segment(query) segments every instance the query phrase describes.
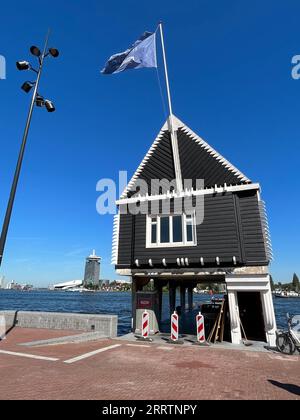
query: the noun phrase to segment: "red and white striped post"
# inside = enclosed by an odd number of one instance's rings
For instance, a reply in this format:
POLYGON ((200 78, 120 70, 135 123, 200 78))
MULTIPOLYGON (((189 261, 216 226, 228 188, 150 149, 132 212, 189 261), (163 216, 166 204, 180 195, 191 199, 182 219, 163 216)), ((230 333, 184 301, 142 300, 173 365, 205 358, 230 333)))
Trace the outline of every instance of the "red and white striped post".
POLYGON ((205 333, 204 320, 204 316, 203 316, 200 311, 199 313, 196 317, 197 333, 197 342, 201 344, 204 344, 206 340, 205 339, 205 333))
POLYGON ((174 341, 178 341, 179 333, 179 317, 176 311, 175 310, 171 317, 171 340, 174 341))
POLYGON ((149 318, 149 314, 146 310, 143 312, 142 321, 142 336, 144 339, 148 339, 150 334, 150 327, 149 318))

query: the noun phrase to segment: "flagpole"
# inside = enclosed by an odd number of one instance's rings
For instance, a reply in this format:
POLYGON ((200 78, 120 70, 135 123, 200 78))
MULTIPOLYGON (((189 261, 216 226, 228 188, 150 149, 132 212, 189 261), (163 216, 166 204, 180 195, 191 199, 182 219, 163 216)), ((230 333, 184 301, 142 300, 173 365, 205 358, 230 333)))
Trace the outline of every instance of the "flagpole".
POLYGON ((182 180, 180 164, 179 155, 177 135, 174 128, 174 119, 173 115, 169 81, 167 64, 165 48, 163 32, 162 23, 161 21, 159 24, 161 39, 164 67, 166 83, 168 101, 170 116, 169 121, 172 145, 174 162, 176 178, 176 183, 178 192, 182 192, 183 187, 182 186, 182 180))
POLYGON ((164 67, 166 83, 167 90, 168 102, 171 120, 171 128, 173 132, 173 120, 172 103, 171 98, 169 81, 167 64, 166 57, 165 47, 164 40, 162 24, 162 22, 160 22, 159 25, 161 38, 162 50, 163 55, 164 67))

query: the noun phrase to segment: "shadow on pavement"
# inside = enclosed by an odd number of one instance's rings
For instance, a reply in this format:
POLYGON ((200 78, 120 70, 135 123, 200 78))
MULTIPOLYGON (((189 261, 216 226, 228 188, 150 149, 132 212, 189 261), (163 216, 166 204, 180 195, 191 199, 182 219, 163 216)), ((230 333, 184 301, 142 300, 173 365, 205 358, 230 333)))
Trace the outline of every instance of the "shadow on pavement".
POLYGON ((4 336, 2 336, 2 338, 0 334, 0 342, 14 329, 17 324, 17 319, 18 311, 16 311, 14 315, 14 317, 13 322, 11 327, 10 327, 6 330, 5 331, 4 336))
POLYGON ((292 384, 287 384, 272 380, 268 380, 268 382, 275 386, 276 386, 289 392, 298 396, 300 396, 300 387, 296 385, 292 384))

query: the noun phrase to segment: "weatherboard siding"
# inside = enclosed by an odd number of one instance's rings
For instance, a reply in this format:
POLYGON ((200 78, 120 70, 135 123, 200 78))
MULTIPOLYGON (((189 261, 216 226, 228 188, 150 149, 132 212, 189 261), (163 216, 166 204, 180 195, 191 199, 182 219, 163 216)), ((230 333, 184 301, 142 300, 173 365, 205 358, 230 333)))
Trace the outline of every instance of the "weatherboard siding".
POLYGON ((118 265, 123 265, 130 266, 132 257, 132 242, 133 220, 133 216, 129 214, 121 214, 120 217, 119 238, 118 259, 118 265))
MULTIPOLYGON (((258 197, 256 191, 246 191, 233 193, 228 191, 223 193, 209 194, 202 196, 204 200, 204 222, 196 228, 197 238, 197 246, 146 248, 146 215, 121 214, 120 216, 117 267, 136 267, 135 260, 139 260, 139 266, 149 268, 149 259, 153 261, 154 267, 163 268, 162 259, 165 258, 169 267, 177 267, 177 258, 188 258, 190 267, 201 267, 200 258, 204 258, 204 267, 216 267, 216 257, 219 257, 221 266, 233 266, 233 256, 238 266, 253 265, 267 265, 269 257, 266 256, 267 239, 263 231, 262 211, 259 207, 258 197)), ((193 188, 197 188, 196 180, 203 180, 205 189, 217 186, 250 184, 250 180, 222 156, 174 116, 175 125, 177 129, 178 147, 182 180, 192 180, 193 188)), ((156 195, 170 191, 169 181, 175 181, 175 172, 170 133, 165 125, 154 142, 123 193, 122 197, 130 197, 137 192, 142 195, 156 195), (151 180, 166 180, 161 191, 151 191, 151 180), (139 179, 146 181, 147 188, 137 188, 139 179)), ((160 200, 160 214, 162 201, 160 200)), ((195 196, 192 201, 195 205, 195 196)))
POLYGON ((231 184, 243 184, 240 178, 230 170, 227 168, 203 147, 197 143, 180 128, 177 135, 178 137, 178 142, 182 175, 182 179, 193 179, 193 187, 196 188, 196 179, 204 179, 204 187, 211 187, 215 185, 223 185, 224 183, 231 184))
MULTIPOLYGON (((160 180, 165 179, 171 181, 175 179, 175 172, 172 151, 170 135, 168 131, 165 131, 161 138, 152 155, 150 156, 138 178, 146 181, 148 188, 147 192, 140 188, 139 192, 143 195, 147 193, 151 194, 151 179, 158 179, 160 180)), ((137 192, 136 185, 135 183, 130 190, 128 194, 129 197, 137 192)), ((170 188, 166 188, 167 191, 170 188)))
POLYGON ((137 258, 142 266, 147 265, 150 258, 156 266, 161 264, 164 257, 170 265, 176 265, 176 258, 188 258, 191 266, 200 266, 200 257, 204 258, 205 265, 209 266, 216 265, 215 259, 218 255, 221 265, 232 265, 232 256, 236 257, 238 265, 242 265, 258 263, 267 264, 258 204, 257 195, 250 192, 242 195, 228 193, 224 194, 208 195, 204 197, 204 220, 202 224, 197 226, 197 246, 181 247, 172 247, 146 248, 146 215, 121 215, 119 239, 119 253, 118 266, 134 266, 134 262, 137 258))
POLYGON ((257 195, 255 192, 249 193, 246 194, 242 193, 238 194, 239 206, 241 218, 243 240, 246 259, 249 262, 255 263, 255 262, 267 259, 266 255, 265 244, 261 223, 261 219, 258 202, 257 195))
MULTIPOLYGON (((206 149, 198 143, 182 129, 180 127, 177 132, 181 171, 183 180, 193 180, 193 187, 196 188, 196 179, 203 179, 205 187, 212 187, 216 185, 231 184, 243 184, 248 182, 242 181, 240 177, 222 163, 206 149)), ((148 188, 147 192, 142 189, 137 192, 142 194, 151 193, 151 179, 157 179, 161 180, 164 179, 171 181, 175 179, 175 172, 172 151, 170 133, 166 130, 161 137, 153 152, 146 162, 138 178, 146 181, 148 188)), ((138 191, 135 182, 130 189, 129 197, 138 191)))

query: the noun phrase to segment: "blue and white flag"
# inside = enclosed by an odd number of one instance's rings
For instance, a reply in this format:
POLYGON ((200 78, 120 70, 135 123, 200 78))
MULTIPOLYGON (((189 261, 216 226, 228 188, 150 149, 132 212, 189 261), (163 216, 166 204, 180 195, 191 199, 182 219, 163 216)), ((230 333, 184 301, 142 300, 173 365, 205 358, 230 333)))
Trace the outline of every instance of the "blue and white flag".
POLYGON ((131 47, 124 52, 116 54, 110 57, 101 73, 104 74, 112 74, 121 72, 125 70, 131 69, 135 69, 147 67, 157 67, 156 46, 156 33, 145 32, 131 47))

